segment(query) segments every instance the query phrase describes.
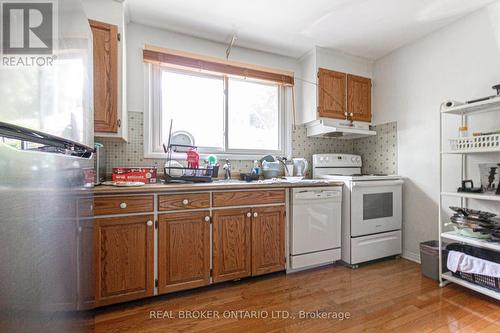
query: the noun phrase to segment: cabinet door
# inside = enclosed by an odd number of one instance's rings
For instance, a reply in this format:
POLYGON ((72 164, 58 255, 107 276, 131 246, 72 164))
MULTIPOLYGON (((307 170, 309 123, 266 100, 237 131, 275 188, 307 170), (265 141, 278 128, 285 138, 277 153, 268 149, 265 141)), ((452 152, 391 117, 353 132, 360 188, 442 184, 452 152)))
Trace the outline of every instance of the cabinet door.
POLYGON ((341 119, 345 119, 346 105, 346 74, 320 68, 318 74, 318 111, 320 117, 325 117, 341 119))
POLYGON ((159 220, 158 258, 159 262, 159 293, 164 293, 193 288, 201 286, 208 285, 210 281, 210 212, 197 212, 168 214, 160 215, 159 220))
POLYGON ((152 215, 136 216, 110 218, 101 218, 95 219, 94 247, 96 275, 96 305, 99 306, 133 300, 153 295, 154 289, 154 224, 152 215))
POLYGON ((348 103, 347 110, 348 112, 353 114, 352 119, 355 121, 371 122, 372 115, 371 112, 371 79, 352 75, 348 75, 347 78, 348 103))
POLYGON ((92 20, 89 20, 93 35, 94 85, 94 122, 95 132, 118 133, 117 95, 118 85, 117 79, 118 53, 118 27, 114 25, 109 24, 92 20))
POLYGON ((252 232, 252 275, 258 275, 285 270, 285 207, 270 207, 268 208, 259 208, 253 210, 252 232))
POLYGON ((252 275, 251 274, 251 209, 228 209, 215 211, 213 217, 213 278, 214 282, 218 282, 237 279, 252 275))

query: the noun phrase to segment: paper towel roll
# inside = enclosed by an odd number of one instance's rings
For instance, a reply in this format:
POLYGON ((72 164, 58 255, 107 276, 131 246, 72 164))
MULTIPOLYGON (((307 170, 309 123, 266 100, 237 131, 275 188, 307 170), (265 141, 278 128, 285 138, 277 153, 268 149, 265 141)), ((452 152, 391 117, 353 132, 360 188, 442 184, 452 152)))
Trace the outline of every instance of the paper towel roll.
POLYGON ((461 102, 453 100, 452 101, 451 99, 446 101, 442 104, 443 106, 443 108, 447 109, 459 106, 465 104, 464 102, 461 102))

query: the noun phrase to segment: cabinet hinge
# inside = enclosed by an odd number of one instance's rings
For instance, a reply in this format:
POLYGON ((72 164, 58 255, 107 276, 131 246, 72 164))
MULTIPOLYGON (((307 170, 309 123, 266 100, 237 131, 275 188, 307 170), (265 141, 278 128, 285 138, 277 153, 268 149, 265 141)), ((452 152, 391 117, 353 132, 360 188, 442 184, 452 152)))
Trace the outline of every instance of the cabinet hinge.
POLYGON ((155 229, 158 229, 158 220, 155 220, 155 229))
POLYGON ((121 119, 118 119, 117 121, 117 125, 120 129, 121 127, 121 119))
POLYGON ((120 41, 121 41, 121 33, 117 33, 117 40, 120 41))
POLYGON ((158 285, 158 279, 155 279, 154 285, 157 289, 158 285))

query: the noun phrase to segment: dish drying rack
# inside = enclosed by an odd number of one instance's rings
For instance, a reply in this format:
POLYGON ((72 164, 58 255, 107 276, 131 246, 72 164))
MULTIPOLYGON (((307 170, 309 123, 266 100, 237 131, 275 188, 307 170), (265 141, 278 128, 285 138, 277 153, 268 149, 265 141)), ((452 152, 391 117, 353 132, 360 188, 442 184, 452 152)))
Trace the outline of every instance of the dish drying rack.
MULTIPOLYGON (((164 167, 164 173, 166 183, 181 182, 208 183, 213 181, 212 178, 217 176, 219 167, 215 166, 205 168, 201 168, 183 167, 177 167, 169 165, 164 167), (176 174, 182 174, 179 176, 172 176, 172 170, 176 174)), ((180 151, 181 148, 183 152, 192 149, 197 150, 199 147, 191 145, 173 144, 169 144, 165 149, 167 156, 167 161, 172 161, 172 154, 180 151)))

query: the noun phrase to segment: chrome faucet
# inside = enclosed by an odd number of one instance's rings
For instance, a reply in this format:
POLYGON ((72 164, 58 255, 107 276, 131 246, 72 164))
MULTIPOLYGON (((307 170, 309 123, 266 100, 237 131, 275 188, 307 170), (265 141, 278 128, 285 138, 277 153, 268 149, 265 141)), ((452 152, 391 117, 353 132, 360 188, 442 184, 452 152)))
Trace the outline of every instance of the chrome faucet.
POLYGON ((228 158, 227 160, 226 158, 226 162, 223 167, 224 173, 225 171, 224 179, 227 180, 231 179, 231 163, 228 158))

